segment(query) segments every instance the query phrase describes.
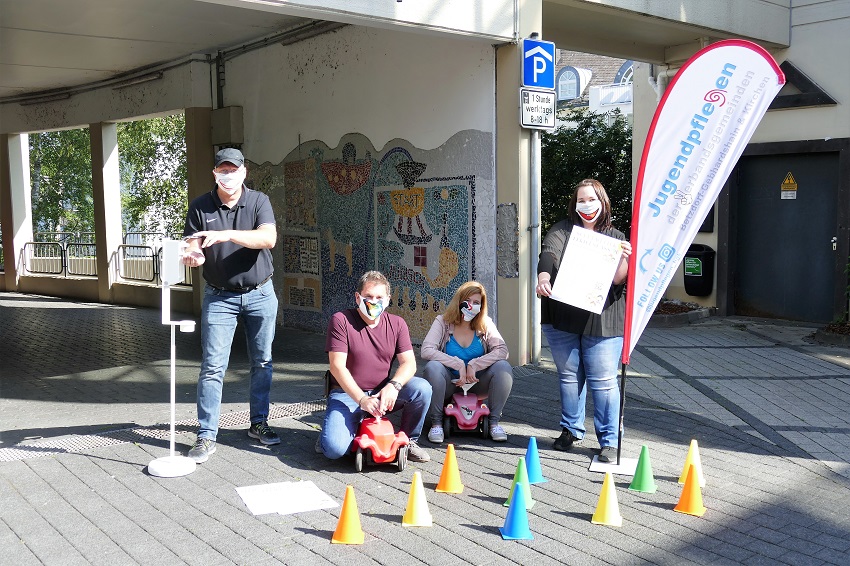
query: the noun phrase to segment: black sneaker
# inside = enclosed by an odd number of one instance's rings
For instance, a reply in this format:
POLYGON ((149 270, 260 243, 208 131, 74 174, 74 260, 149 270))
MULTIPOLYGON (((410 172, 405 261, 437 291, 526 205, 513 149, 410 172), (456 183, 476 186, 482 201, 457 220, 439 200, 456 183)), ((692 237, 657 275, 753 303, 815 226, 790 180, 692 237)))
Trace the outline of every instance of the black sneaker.
POLYGON ((598 461, 603 463, 616 462, 617 456, 617 448, 613 446, 606 446, 602 447, 598 456, 598 461))
POLYGON ((248 430, 247 433, 249 437, 258 440, 265 445, 275 445, 281 442, 280 437, 268 425, 266 421, 263 421, 259 423, 253 423, 248 430))
POLYGON ((569 429, 564 428, 559 438, 554 441, 553 446, 554 449, 560 451, 569 451, 574 444, 580 444, 581 440, 574 436, 569 429))
POLYGON ((202 463, 208 460, 209 456, 216 451, 216 442, 210 439, 202 438, 198 438, 192 447, 188 452, 187 457, 193 460, 197 463, 202 463))
POLYGON ((408 451, 407 460, 413 462, 426 462, 430 461, 430 456, 423 448, 418 445, 416 441, 410 440, 408 444, 408 451))

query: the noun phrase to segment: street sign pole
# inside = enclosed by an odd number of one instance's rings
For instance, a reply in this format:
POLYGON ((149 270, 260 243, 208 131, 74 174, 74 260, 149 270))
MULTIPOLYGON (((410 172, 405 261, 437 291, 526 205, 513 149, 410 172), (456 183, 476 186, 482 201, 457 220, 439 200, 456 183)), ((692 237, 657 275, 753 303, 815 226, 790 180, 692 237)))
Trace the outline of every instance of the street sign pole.
POLYGON ((533 282, 529 294, 531 321, 531 363, 538 366, 540 360, 541 340, 540 329, 541 307, 535 293, 538 258, 541 245, 541 229, 540 225, 542 184, 541 151, 541 129, 549 130, 555 128, 556 97, 554 92, 556 52, 554 43, 540 41, 534 33, 530 39, 523 39, 521 45, 521 64, 522 87, 519 92, 520 110, 520 123, 522 127, 531 129, 530 152, 530 217, 529 234, 531 278, 533 282))
POLYGON ((541 215, 542 176, 541 163, 541 137, 539 129, 531 129, 530 165, 530 196, 531 222, 530 229, 531 269, 532 286, 531 295, 532 306, 531 313, 531 363, 539 366, 541 347, 541 332, 540 328, 541 312, 541 302, 537 299, 535 290, 536 286, 536 277, 541 235, 540 219, 541 215))

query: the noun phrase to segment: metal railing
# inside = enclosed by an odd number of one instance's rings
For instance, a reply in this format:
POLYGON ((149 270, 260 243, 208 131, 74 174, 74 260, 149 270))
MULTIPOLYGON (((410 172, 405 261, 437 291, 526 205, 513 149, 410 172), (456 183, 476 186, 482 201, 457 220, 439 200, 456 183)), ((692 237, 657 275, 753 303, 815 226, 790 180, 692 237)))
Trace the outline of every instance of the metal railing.
POLYGON ((34 232, 33 237, 35 242, 55 242, 65 246, 71 243, 95 243, 95 232, 43 231, 39 232, 34 232))
POLYGON ((96 246, 92 243, 68 243, 65 248, 66 262, 66 268, 68 275, 97 276, 96 246))
POLYGON ((59 275, 65 273, 65 250, 61 243, 53 242, 28 242, 24 244, 24 266, 27 271, 31 273, 59 275))
MULTIPOLYGON (((87 276, 97 276, 97 252, 95 244, 91 242, 75 242, 71 240, 84 238, 89 233, 43 232, 37 235, 55 239, 58 241, 41 241, 27 242, 24 246, 24 265, 27 272, 44 275, 87 276)), ((124 236, 124 244, 118 246, 118 275, 125 280, 161 284, 162 241, 168 237, 164 234, 154 233, 131 232, 124 236)), ((184 281, 179 285, 192 286, 192 268, 185 266, 184 281)))

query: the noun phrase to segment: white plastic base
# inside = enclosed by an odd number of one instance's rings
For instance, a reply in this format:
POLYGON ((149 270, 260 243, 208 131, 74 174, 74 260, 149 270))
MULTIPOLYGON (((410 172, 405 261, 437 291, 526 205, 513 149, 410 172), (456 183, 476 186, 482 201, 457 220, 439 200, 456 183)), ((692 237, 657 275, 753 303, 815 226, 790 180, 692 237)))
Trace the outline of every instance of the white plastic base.
POLYGON ((619 465, 615 462, 605 463, 599 461, 597 456, 594 457, 589 467, 589 471, 602 473, 609 472, 613 474, 628 475, 633 476, 636 470, 638 459, 621 457, 619 465))
POLYGON ((180 477, 190 474, 195 471, 197 465, 195 461, 185 456, 169 456, 156 459, 152 461, 148 464, 148 471, 152 476, 161 477, 180 477))

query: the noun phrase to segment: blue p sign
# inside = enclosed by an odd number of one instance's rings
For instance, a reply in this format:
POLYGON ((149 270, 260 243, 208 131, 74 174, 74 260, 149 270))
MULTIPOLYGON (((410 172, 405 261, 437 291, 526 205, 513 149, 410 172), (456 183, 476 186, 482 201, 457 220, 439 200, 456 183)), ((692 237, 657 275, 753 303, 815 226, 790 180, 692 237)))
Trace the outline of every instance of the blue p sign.
POLYGON ((549 89, 554 89, 555 85, 555 43, 530 39, 523 39, 522 44, 522 86, 549 89))

